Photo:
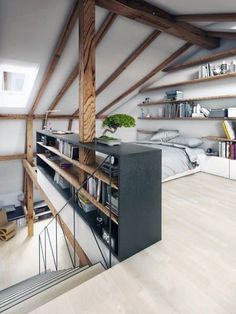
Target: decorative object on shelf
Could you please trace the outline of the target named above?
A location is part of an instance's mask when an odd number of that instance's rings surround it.
[[[204,115],[201,111],[201,106],[202,105],[198,104],[197,105],[193,107],[193,111],[192,116],[194,118],[204,118]]]
[[[143,104],[149,104],[150,102],[150,97],[146,97],[144,101],[143,100]]]
[[[99,143],[104,144],[109,146],[120,145],[121,141],[121,139],[116,138],[107,136],[106,133],[109,132],[113,134],[118,130],[116,129],[123,127],[128,128],[133,127],[136,125],[135,120],[133,117],[125,114],[116,114],[108,117],[104,120],[102,126],[105,127],[109,127],[104,130],[104,131],[102,136],[97,139],[98,144]]]
[[[48,114],[51,113],[59,112],[61,110],[47,110],[45,116],[45,120],[43,128],[45,130],[50,130],[51,132],[52,128],[49,124],[48,121]]]

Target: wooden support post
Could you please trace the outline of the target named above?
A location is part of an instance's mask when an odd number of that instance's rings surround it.
[[[79,17],[79,80],[80,84],[79,89],[79,113],[80,111],[79,120],[79,134],[81,142],[93,142],[95,138],[96,118],[95,89],[95,0],[80,0]],[[84,149],[80,151],[80,161],[84,164],[93,164],[95,161],[95,153],[90,150]]]
[[[33,236],[34,232],[34,225],[33,227],[34,221],[34,208],[33,202],[34,204],[33,195],[33,182],[29,176],[27,174],[27,183],[26,200],[26,204],[28,215],[27,219],[28,225],[28,234],[29,236]],[[32,167],[33,165],[33,119],[32,117],[28,117],[27,122],[27,134],[26,138],[27,142],[27,161],[29,162]]]

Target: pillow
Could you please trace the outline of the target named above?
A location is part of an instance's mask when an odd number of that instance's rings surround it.
[[[177,137],[178,135],[179,137],[179,131],[177,130],[171,130],[163,129],[159,129],[150,139],[150,141],[162,141],[166,142]]]
[[[195,148],[199,146],[204,142],[199,138],[189,137],[179,136],[175,138],[170,140],[169,142],[182,145],[187,146],[191,148]]]

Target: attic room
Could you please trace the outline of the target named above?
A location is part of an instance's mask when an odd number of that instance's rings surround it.
[[[236,3],[232,0],[219,1],[167,0],[0,0],[0,253],[0,314],[89,313],[236,314],[236,252],[235,248],[236,232],[236,89]]]

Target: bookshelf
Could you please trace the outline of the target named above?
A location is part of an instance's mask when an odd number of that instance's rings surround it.
[[[178,86],[195,84],[200,83],[209,82],[218,80],[223,79],[227,79],[236,77],[236,72],[232,72],[234,73],[228,73],[214,76],[210,77],[199,78],[195,79],[182,81],[174,83],[162,85],[155,87],[144,89],[140,91],[140,93],[144,93],[156,91],[162,89],[173,87],[177,87]]]
[[[123,260],[158,241],[161,240],[161,151],[134,144],[123,143],[119,146],[112,147],[91,143],[80,143],[78,139],[78,134],[58,135],[52,133],[48,131],[39,131],[37,134],[37,166],[40,171],[66,200],[73,198],[72,206],[75,206],[76,212],[82,219],[85,224],[92,228],[98,239],[103,243],[108,251],[109,245],[103,238],[103,229],[108,227],[109,223],[109,217],[111,217],[111,236],[115,244],[112,248],[112,255],[119,261]],[[93,174],[98,165],[98,161],[110,154],[117,160],[117,174],[111,177],[101,169],[94,174],[93,178],[97,184],[98,190],[98,182],[101,181],[101,195],[92,195],[86,186],[81,187],[79,179],[79,174],[81,170],[85,172],[89,175]],[[64,154],[59,150],[58,143],[61,141],[72,145],[89,149],[96,152],[97,162],[93,165],[83,165],[79,161]],[[76,191],[80,189],[79,195],[88,201],[94,206],[94,210],[86,212],[78,201]],[[116,212],[110,211],[107,205],[108,200],[111,200],[112,194],[117,195],[118,208]],[[62,187],[55,179],[58,174],[69,186]],[[97,220],[98,217],[103,219],[103,226],[97,226]],[[68,167],[64,167],[67,163],[71,165]],[[111,181],[111,190],[108,188]],[[86,253],[86,248],[83,248]]]
[[[236,118],[208,118],[204,117],[200,118],[188,117],[181,117],[183,118],[177,117],[173,118],[161,117],[149,117],[151,118],[145,117],[138,117],[138,119],[143,120],[184,120],[206,121],[219,121],[228,120],[232,121],[236,120]]]
[[[173,103],[183,103],[188,102],[203,101],[217,100],[226,99],[232,99],[236,98],[236,94],[234,95],[222,95],[205,97],[189,98],[177,100],[167,100],[165,99],[153,102],[141,104],[143,103],[141,103],[136,106],[140,107],[146,107],[150,106],[163,105]]]

